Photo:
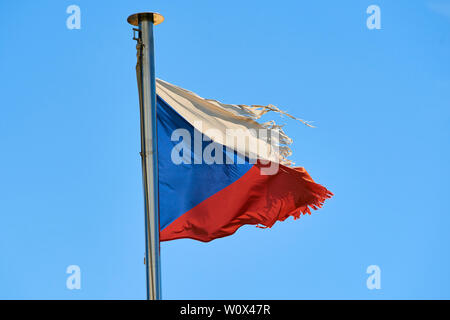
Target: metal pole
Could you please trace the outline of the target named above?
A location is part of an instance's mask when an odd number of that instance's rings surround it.
[[[156,13],[138,13],[128,17],[128,22],[133,25],[140,28],[135,30],[139,32],[138,40],[138,61],[137,70],[140,106],[141,142],[141,155],[144,196],[145,216],[146,258],[145,257],[147,288],[147,300],[157,300],[161,299],[161,282],[159,228],[158,177],[156,106],[156,89],[154,55],[153,26],[162,22],[164,18],[160,15]]]

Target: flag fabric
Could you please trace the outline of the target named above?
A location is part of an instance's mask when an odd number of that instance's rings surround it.
[[[233,234],[237,229],[246,224],[255,225],[263,228],[272,226],[276,221],[282,221],[291,216],[295,219],[322,206],[325,200],[333,194],[322,186],[314,182],[305,169],[294,166],[288,158],[291,152],[289,146],[292,141],[274,121],[260,123],[261,116],[271,111],[293,117],[273,106],[255,106],[224,104],[214,100],[204,99],[193,93],[164,81],[156,79],[159,189],[160,240],[165,241],[183,238],[189,238],[206,242]],[[247,143],[236,143],[240,138]]]

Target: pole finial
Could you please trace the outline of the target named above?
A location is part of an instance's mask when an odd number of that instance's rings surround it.
[[[161,14],[152,12],[140,12],[142,13],[137,13],[130,15],[127,19],[128,23],[134,26],[138,26],[139,25],[139,21],[147,20],[151,20],[152,21],[154,25],[158,25],[164,21],[164,17]]]

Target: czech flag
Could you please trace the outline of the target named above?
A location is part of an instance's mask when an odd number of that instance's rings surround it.
[[[270,227],[277,221],[282,221],[291,216],[295,219],[306,213],[311,214],[310,208],[315,209],[321,207],[326,199],[331,197],[332,193],[322,186],[314,182],[304,168],[292,167],[292,163],[286,158],[291,154],[288,145],[293,142],[273,121],[262,123],[258,122],[261,116],[268,112],[272,111],[292,117],[273,106],[253,106],[224,104],[214,100],[204,99],[193,93],[164,81],[156,79],[157,105],[157,120],[159,187],[160,240],[165,241],[183,238],[189,238],[206,242],[233,234],[241,226],[248,224],[264,227]]]

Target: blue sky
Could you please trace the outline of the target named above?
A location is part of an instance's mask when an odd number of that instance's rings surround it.
[[[163,298],[172,299],[450,299],[449,212],[448,208],[450,95],[450,1],[234,1],[3,1],[0,5],[0,65],[1,69],[0,166],[0,299],[145,299],[144,236],[137,87],[135,76],[135,45],[126,16],[139,11],[158,11],[167,19],[155,28],[157,76],[206,97],[229,103],[273,104],[301,118],[314,121],[314,130],[283,117],[286,132],[294,139],[292,160],[309,171],[316,181],[327,186],[336,195],[322,209],[295,221],[291,219],[264,230],[245,225],[235,235],[208,243],[182,239],[161,244]],[[77,264],[81,269],[81,290],[66,289],[66,267]],[[66,29],[67,7],[73,3],[81,7],[81,30]],[[381,30],[368,30],[366,8],[374,3],[381,8]],[[368,290],[366,267],[377,264],[381,270],[381,290]]]

